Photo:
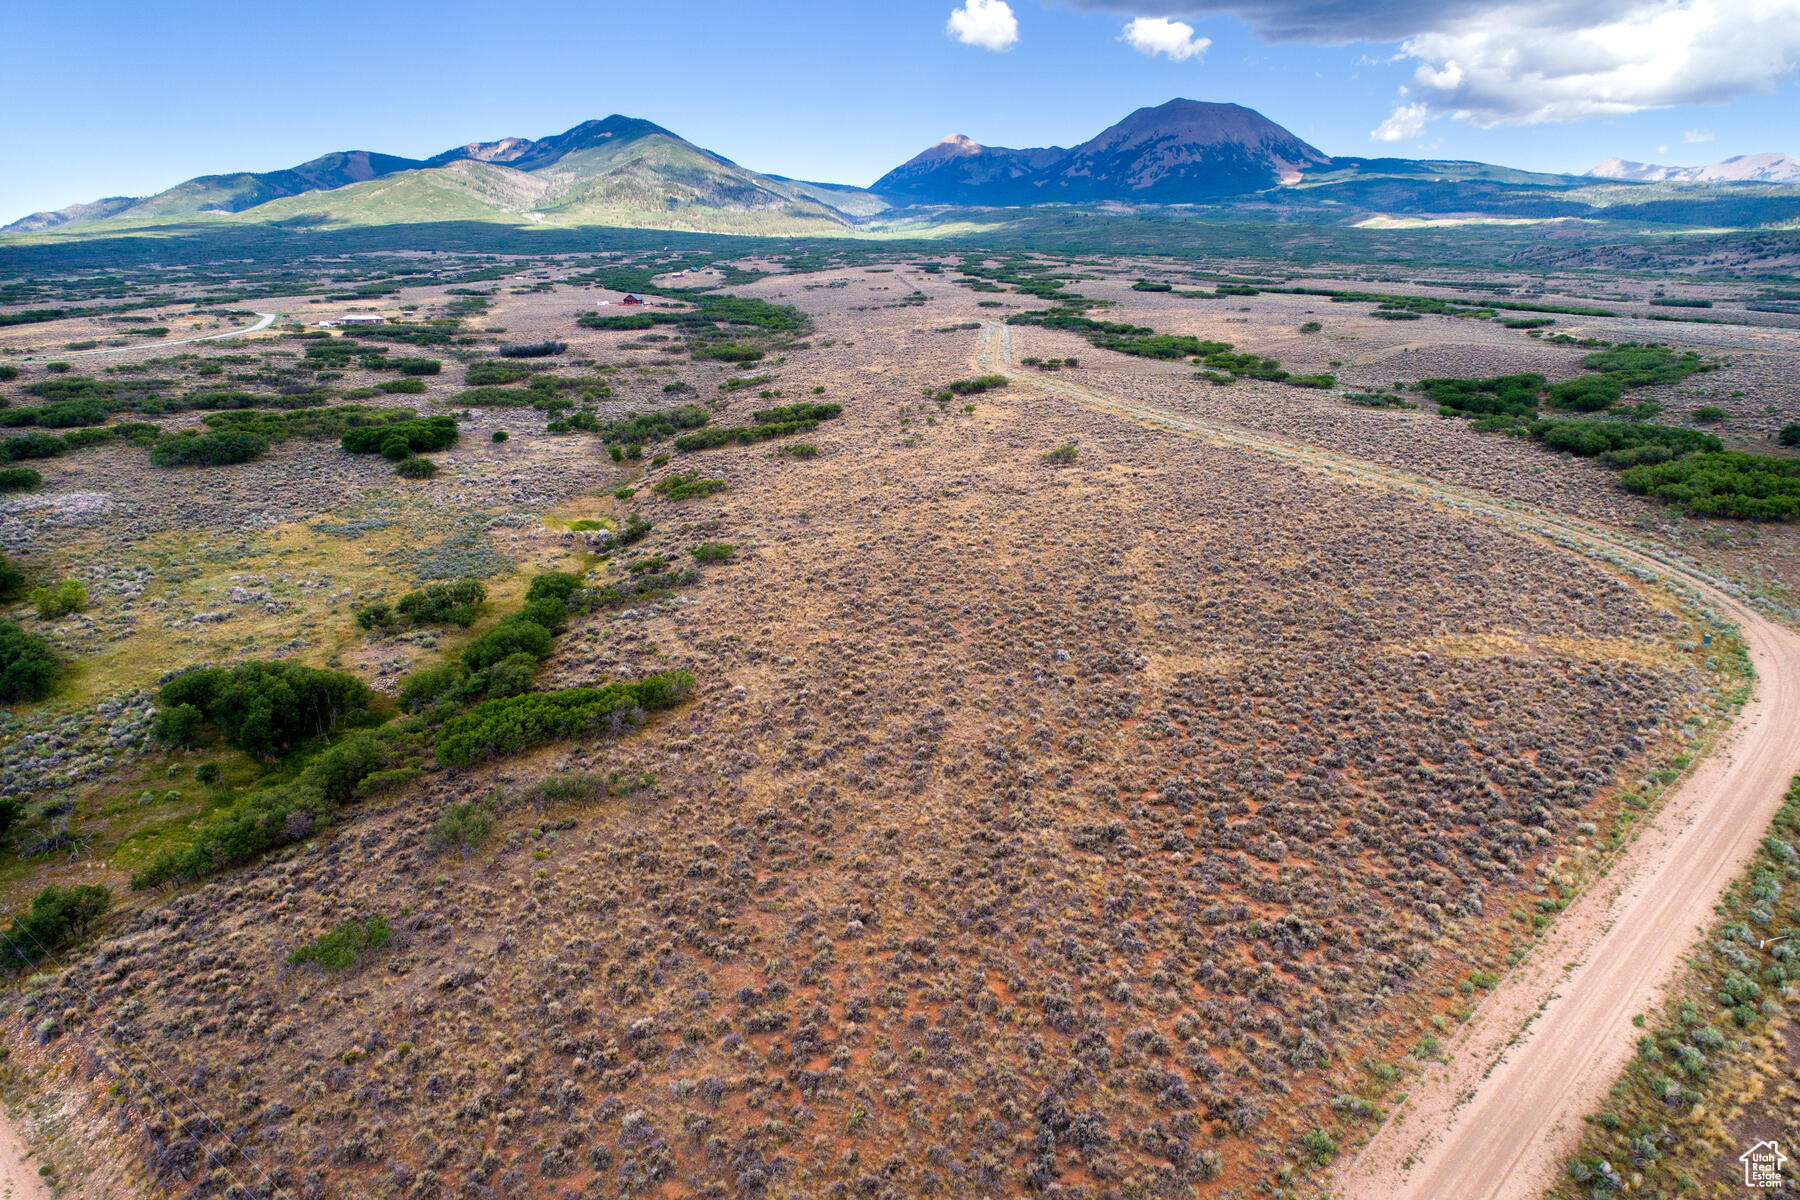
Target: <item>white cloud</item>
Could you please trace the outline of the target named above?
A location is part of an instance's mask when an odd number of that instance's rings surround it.
[[[1430,114],[1428,107],[1421,103],[1396,106],[1392,113],[1370,135],[1371,140],[1383,142],[1396,142],[1416,137],[1423,133]]]
[[[1695,144],[1712,142],[1716,136],[1712,130],[1691,129],[1685,132],[1682,139],[1684,144]]]
[[[1212,43],[1209,38],[1195,37],[1195,29],[1186,23],[1161,17],[1136,17],[1125,26],[1120,39],[1145,56],[1163,55],[1174,61],[1183,61],[1201,57]]]
[[[1739,95],[1770,92],[1800,68],[1800,0],[1639,0],[1623,10],[1595,13],[1581,5],[1549,0],[1522,0],[1475,20],[1407,38],[1402,51],[1420,62],[1412,80],[1433,109],[1484,128],[1622,115],[1647,109],[1724,101]]]
[[[1670,148],[1666,145],[1658,145],[1656,152],[1659,156],[1668,154]]]
[[[1019,40],[1018,25],[1012,9],[1006,0],[964,0],[963,4],[952,12],[946,25],[946,32],[961,42],[996,52],[1008,51]]]
[[[1650,109],[1727,101],[1739,96],[1771,93],[1800,73],[1800,0],[1062,0],[1076,8],[1169,18],[1227,12],[1242,18],[1265,40],[1341,45],[1353,42],[1399,43],[1399,58],[1415,61],[1414,91],[1430,117],[1449,116],[1483,127],[1617,116]]]

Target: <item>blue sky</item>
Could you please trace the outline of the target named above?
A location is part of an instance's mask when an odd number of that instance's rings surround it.
[[[16,150],[0,184],[0,219],[111,194],[148,194],[200,173],[284,168],[333,149],[367,149],[421,157],[470,140],[545,135],[614,111],[647,118],[756,170],[863,185],[951,131],[994,145],[1074,144],[1138,107],[1181,96],[1253,106],[1330,154],[1469,158],[1543,170],[1581,171],[1609,155],[1690,165],[1765,149],[1800,153],[1800,0],[1509,0],[1499,27],[1496,0],[1270,0],[961,0],[962,42],[946,26],[960,0],[823,0],[536,3],[186,4],[75,2],[13,7],[0,98]],[[1123,36],[1133,17],[1147,18],[1134,45]]]

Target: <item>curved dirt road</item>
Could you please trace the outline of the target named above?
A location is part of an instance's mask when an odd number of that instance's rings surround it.
[[[1353,1200],[1534,1200],[1559,1181],[1587,1114],[1598,1108],[1635,1048],[1634,1015],[1649,1011],[1712,915],[1712,905],[1751,858],[1800,762],[1800,634],[1756,613],[1705,578],[1610,529],[1292,442],[1116,397],[1064,378],[1034,373],[1014,380],[1085,406],[1222,443],[1251,448],[1359,481],[1440,502],[1596,552],[1689,589],[1742,629],[1758,677],[1755,694],[1723,743],[1677,786],[1620,859],[1561,914],[1523,962],[1506,975],[1444,1051],[1445,1061],[1423,1073],[1364,1150],[1339,1171],[1332,1194]],[[1013,367],[1011,327],[985,325],[977,362],[986,371]]]
[[[30,361],[38,357],[53,357],[62,359],[147,350],[156,350],[174,346],[238,337],[268,329],[279,317],[280,313],[258,313],[259,321],[251,326],[172,341],[162,340],[118,347],[110,347],[84,351],[67,352],[54,355],[26,355],[19,361]]]

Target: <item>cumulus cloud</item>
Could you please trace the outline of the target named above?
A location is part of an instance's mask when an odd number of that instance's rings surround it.
[[[1396,142],[1417,137],[1424,132],[1430,114],[1427,105],[1417,103],[1396,106],[1394,110],[1370,135],[1372,140],[1383,142]]]
[[[1136,17],[1125,26],[1120,39],[1145,56],[1163,55],[1175,61],[1183,61],[1201,57],[1211,44],[1211,39],[1196,37],[1194,27],[1186,23],[1162,17]]]
[[[1685,144],[1694,144],[1711,142],[1716,139],[1714,132],[1710,130],[1693,129],[1685,132],[1682,139]]]
[[[1800,71],[1800,0],[1254,0],[1064,0],[1076,7],[1166,18],[1221,13],[1237,15],[1266,40],[1340,45],[1358,41],[1399,43],[1399,57],[1416,62],[1409,108],[1422,104],[1428,116],[1450,116],[1482,127],[1587,119],[1772,92]]]
[[[1012,9],[1006,0],[964,0],[963,4],[952,12],[946,25],[946,32],[962,43],[1000,52],[1010,49],[1019,39],[1018,24]]]

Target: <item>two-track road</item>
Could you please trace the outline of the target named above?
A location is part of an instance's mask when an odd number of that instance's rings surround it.
[[[271,327],[279,317],[280,313],[258,313],[259,320],[255,324],[241,328],[176,340],[160,340],[124,346],[37,356],[27,356],[19,361],[26,361],[38,357],[51,357],[62,359],[149,350],[159,350],[173,346],[234,338],[262,331]]]
[[[1171,431],[1278,456],[1304,466],[1445,505],[1591,551],[1699,594],[1715,612],[1739,624],[1757,675],[1756,692],[1725,739],[1672,792],[1623,855],[1561,914],[1523,962],[1504,977],[1444,1051],[1444,1062],[1428,1067],[1368,1145],[1338,1172],[1332,1193],[1348,1200],[1538,1200],[1562,1178],[1562,1166],[1579,1139],[1583,1116],[1597,1109],[1635,1049],[1634,1016],[1650,1010],[1709,920],[1718,897],[1749,862],[1800,763],[1800,635],[1728,596],[1705,577],[1606,527],[1212,420],[1190,417],[1057,376],[1013,373],[1015,381],[1088,408]],[[1011,327],[984,325],[977,360],[983,371],[1014,371]]]

